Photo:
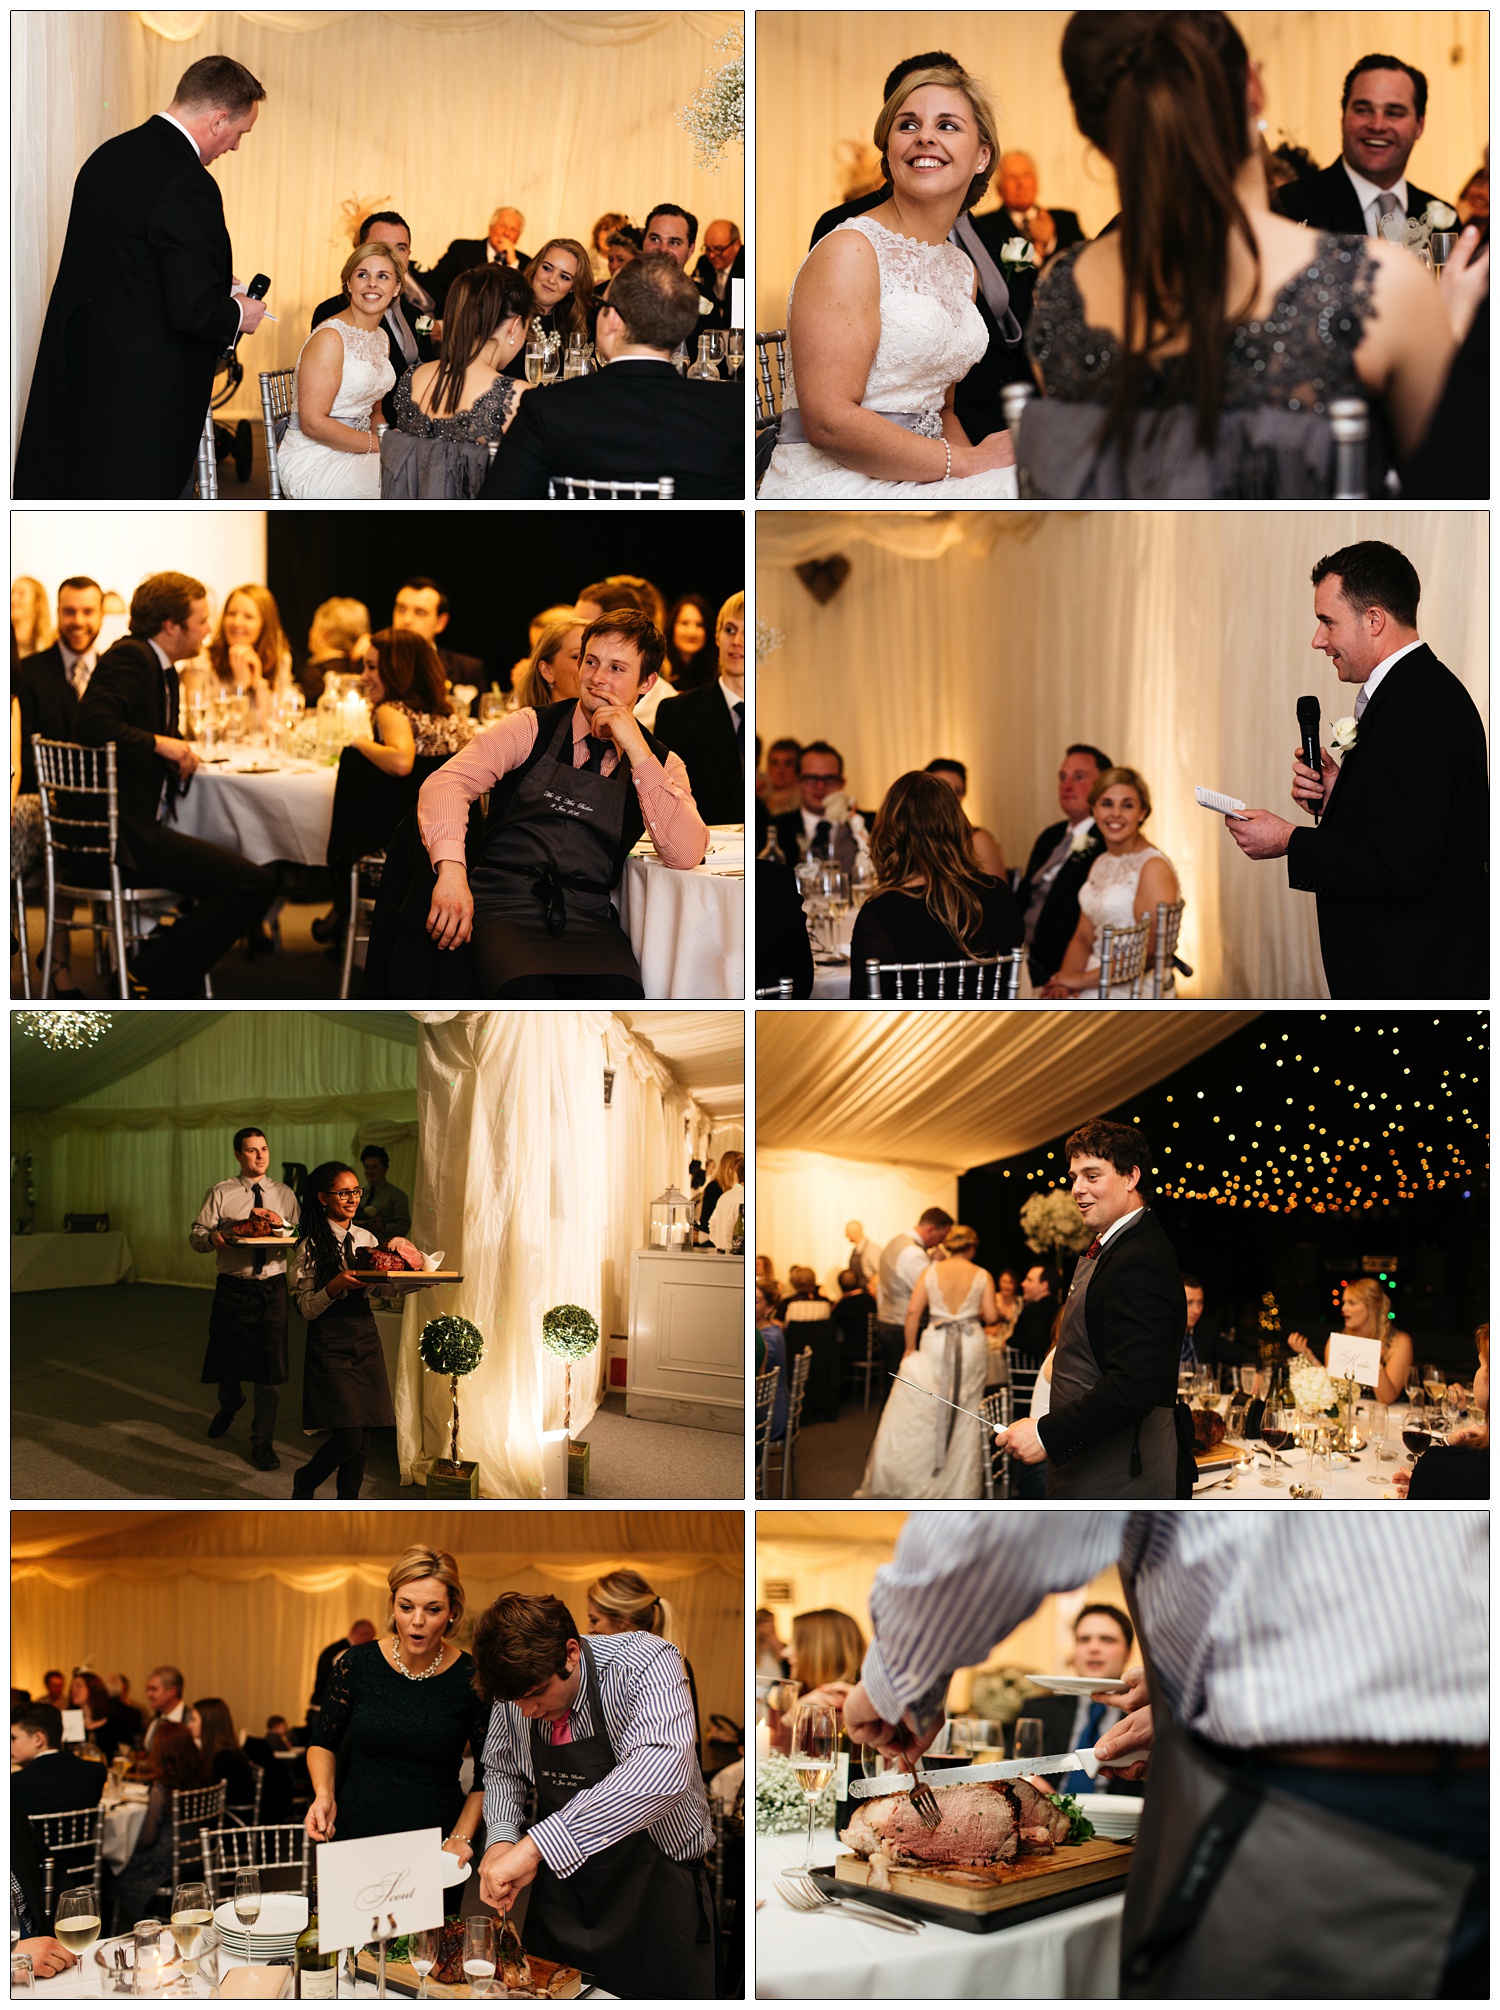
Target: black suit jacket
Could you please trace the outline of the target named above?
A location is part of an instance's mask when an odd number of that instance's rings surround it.
[[[400,316],[416,347],[419,362],[432,360],[439,354],[439,347],[427,336],[417,332],[410,303],[400,297],[382,321],[382,329],[387,341],[390,358],[398,383],[410,366],[398,337],[389,324],[389,313]],[[340,294],[320,303],[311,316],[310,329],[315,330],[325,321],[342,312],[348,303],[346,295]]]
[[[1081,227],[1076,212],[1048,204],[1040,204],[1052,218],[1056,234],[1055,253],[1087,240]],[[1003,231],[1006,239],[1026,234],[1024,221],[1003,204],[999,209],[976,221],[993,224]]]
[[[562,382],[525,394],[480,490],[482,499],[545,499],[550,476],[565,476],[649,481],[672,475],[678,499],[741,499],[745,492],[745,406],[743,389],[730,383],[680,378],[669,361],[628,359],[608,366],[596,375]]]
[[[746,272],[745,248],[742,244],[730,269],[722,302],[715,297],[715,290],[719,275],[706,253],[699,260],[692,275],[702,297],[713,303],[709,315],[699,317],[699,333],[711,329],[726,329],[732,326],[732,282],[737,279],[744,280]]]
[[[1052,1464],[1062,1464],[1091,1446],[1133,1428],[1153,1409],[1175,1407],[1184,1318],[1182,1277],[1177,1254],[1155,1214],[1148,1207],[1141,1222],[1120,1231],[1101,1251],[1088,1286],[1087,1314],[1088,1342],[1102,1379],[1084,1397],[1050,1410],[1037,1429]]]
[[[453,240],[430,274],[424,275],[424,284],[435,300],[439,316],[443,313],[448,289],[459,274],[490,262],[488,238],[483,236],[477,240]],[[518,248],[516,252],[516,270],[523,272],[531,256]]]
[[[166,675],[148,641],[128,636],[113,645],[98,662],[79,710],[79,738],[85,744],[99,746],[116,742],[117,784],[126,854],[132,825],[156,823],[165,782],[176,782],[176,770],[155,754],[154,737],[169,735]]]
[[[746,814],[743,760],[736,739],[733,722],[718,678],[695,691],[662,699],[655,716],[654,730],[658,738],[679,754],[688,770],[693,795],[701,816],[709,823],[744,823]]]
[[[27,1815],[58,1813],[97,1806],[108,1776],[106,1766],[61,1751],[32,1761],[11,1777],[12,1806]]]
[[[1044,1359],[1052,1344],[1052,1325],[1059,1307],[1056,1298],[1050,1293],[1044,1300],[1024,1303],[1008,1343],[1013,1353],[1038,1364]]]
[[[1366,235],[1365,216],[1341,158],[1328,167],[1279,189],[1272,197],[1272,207],[1283,216],[1321,230],[1350,235]],[[1420,214],[1435,197],[1407,181],[1407,216]]]
[[[1487,752],[1481,716],[1464,687],[1423,644],[1391,668],[1371,699],[1319,826],[1294,831],[1287,854],[1289,885],[1316,894],[1320,944],[1330,994],[1337,999],[1375,994],[1383,998],[1488,997],[1489,971]]]
[[[438,650],[449,684],[474,684],[482,693],[487,687],[484,660],[475,658],[439,647]]]
[[[37,783],[32,735],[38,733],[49,739],[77,741],[80,701],[68,681],[59,644],[21,660],[14,677],[14,693],[20,708],[22,740],[19,789],[22,794],[36,794]]]
[[[1105,846],[1095,825],[1088,848],[1068,858],[1053,879],[1034,930],[1028,961],[1032,982],[1041,986],[1059,970],[1079,920],[1079,894],[1094,860]],[[1032,883],[1068,828],[1064,819],[1044,829],[1034,845],[1016,899],[1024,918],[1032,896]]]
[[[779,846],[789,867],[795,868],[804,858],[809,840],[804,831],[801,808],[782,813],[773,820]],[[857,849],[852,832],[846,823],[832,826],[835,859],[847,871],[852,867]]]
[[[218,185],[182,134],[158,116],[97,148],[78,173],[63,250],[41,337],[15,469],[14,492],[19,499],[178,499],[191,477],[219,353],[239,328],[239,305],[230,297],[232,254]]]

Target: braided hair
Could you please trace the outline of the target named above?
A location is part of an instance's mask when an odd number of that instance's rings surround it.
[[[310,1247],[312,1259],[312,1281],[316,1289],[322,1289],[346,1267],[341,1242],[321,1205],[321,1196],[331,1188],[333,1179],[342,1174],[354,1174],[354,1169],[343,1162],[325,1162],[308,1175],[303,1194],[312,1204],[301,1216],[302,1239]]]

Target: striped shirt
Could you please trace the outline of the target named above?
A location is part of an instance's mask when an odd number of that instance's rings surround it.
[[[662,1639],[640,1631],[589,1638],[602,1696],[591,1696],[586,1667],[568,1722],[573,1740],[598,1734],[598,1702],[617,1764],[599,1784],[575,1795],[562,1809],[531,1826],[529,1834],[550,1870],[565,1878],[598,1852],[644,1828],[668,1858],[681,1863],[702,1860],[712,1847],[713,1834],[697,1751],[694,1717],[686,1673],[678,1650]],[[483,1754],[485,1823],[488,1841],[517,1841],[532,1781],[531,1724],[515,1703],[495,1703]]]
[[[1113,1562],[1132,1575],[1141,1625],[1161,1686],[1179,1721],[1213,1743],[1232,1748],[1340,1742],[1485,1744],[1488,1737],[1488,1527],[1485,1513],[1399,1510],[1385,1514],[1343,1511],[1188,1514],[1171,1512],[915,1513],[908,1517],[893,1561],[876,1575],[869,1604],[876,1638],[864,1662],[863,1681],[878,1712],[892,1723],[910,1706],[919,1722],[930,1722],[954,1669],[978,1664],[1050,1593],[1079,1588]]]
[[[231,1240],[223,1248],[214,1249],[210,1237],[222,1222],[247,1221],[254,1209],[254,1188],[260,1186],[263,1206],[280,1214],[283,1221],[295,1225],[299,1220],[299,1203],[289,1187],[268,1177],[254,1178],[241,1174],[211,1187],[189,1232],[190,1246],[199,1253],[212,1253],[216,1259],[216,1274],[239,1278],[273,1278],[286,1272],[286,1255],[269,1248],[247,1251]],[[257,1270],[256,1256],[264,1259]]]

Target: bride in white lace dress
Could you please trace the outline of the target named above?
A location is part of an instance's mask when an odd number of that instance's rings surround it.
[[[1099,997],[1099,938],[1105,926],[1124,930],[1143,920],[1148,923],[1146,970],[1153,968],[1156,907],[1161,903],[1174,904],[1180,898],[1179,883],[1170,859],[1146,841],[1141,829],[1151,810],[1149,787],[1136,770],[1115,766],[1101,773],[1090,792],[1089,804],[1106,847],[1096,858],[1079,896],[1080,919],[1060,969],[1039,995],[1045,998]],[[1110,997],[1128,998],[1129,986],[1111,985]],[[1175,997],[1175,980],[1169,970],[1164,996]]]
[[[1006,431],[971,445],[953,410],[953,388],[985,353],[989,338],[975,302],[976,267],[948,238],[958,218],[985,190],[998,152],[993,111],[981,86],[957,71],[925,68],[908,76],[884,106],[874,129],[891,187],[887,201],[838,225],[814,247],[797,274],[789,307],[790,367],[778,442],[759,492],[761,499],[855,498],[944,501],[1015,497],[1014,454]]]
[[[339,314],[321,324],[304,344],[297,363],[292,415],[276,456],[285,495],[296,499],[380,500],[381,461],[374,414],[397,381],[381,319],[400,293],[405,261],[389,245],[368,242],[355,249],[341,274],[348,304]]]
[[[906,1347],[898,1380],[891,1386],[857,1498],[914,1499],[978,1499],[982,1491],[982,1459],[986,1438],[982,1424],[931,1399],[933,1394],[976,1412],[984,1394],[989,1353],[985,1327],[998,1322],[998,1309],[992,1276],[971,1261],[978,1240],[974,1229],[957,1224],[946,1234],[939,1259],[926,1270],[913,1289],[905,1325]],[[918,1326],[924,1309],[929,1321],[918,1345]]]

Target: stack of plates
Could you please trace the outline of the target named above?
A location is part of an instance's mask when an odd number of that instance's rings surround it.
[[[1135,1796],[1093,1793],[1076,1796],[1079,1808],[1093,1824],[1097,1836],[1107,1840],[1132,1841],[1139,1825],[1144,1804],[1142,1797]]]
[[[232,1899],[215,1908],[214,1919],[228,1952],[237,1958],[262,1963],[278,1957],[289,1958],[294,1956],[296,1940],[308,1922],[308,1901],[304,1895],[271,1892],[263,1894],[261,1914],[254,1927],[248,1930],[240,1925],[236,1918]]]

